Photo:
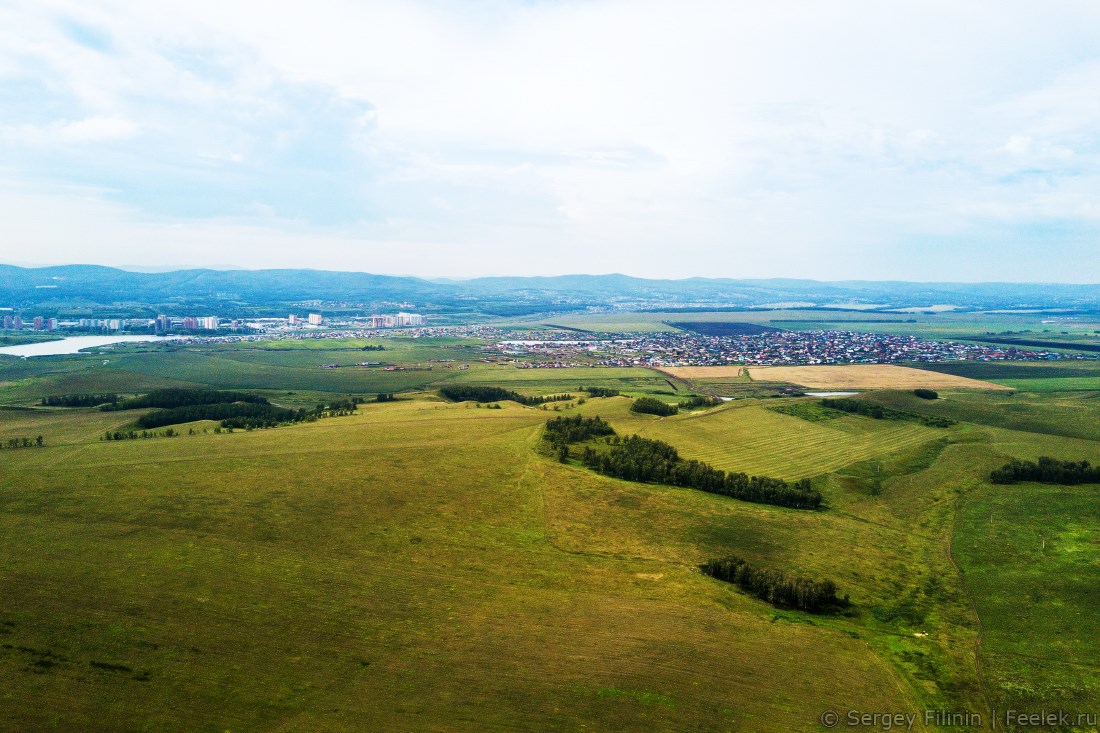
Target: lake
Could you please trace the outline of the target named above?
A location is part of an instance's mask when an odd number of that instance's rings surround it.
[[[75,354],[85,349],[119,343],[142,342],[168,340],[172,337],[129,335],[118,335],[116,336],[84,336],[68,337],[58,340],[4,347],[0,347],[0,354],[25,357]]]

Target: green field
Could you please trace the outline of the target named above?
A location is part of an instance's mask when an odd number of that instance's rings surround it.
[[[395,342],[382,352],[361,352],[359,342],[319,342],[173,350],[128,348],[104,355],[5,361],[0,368],[0,441],[43,434],[46,446],[0,451],[0,730],[323,731],[820,731],[823,710],[909,711],[1059,707],[1090,712],[1100,707],[1097,638],[1090,625],[1097,599],[1098,486],[988,485],[988,472],[1013,456],[1100,460],[1100,403],[1092,392],[944,393],[935,402],[888,390],[860,396],[899,410],[959,420],[951,429],[844,414],[818,420],[809,398],[745,399],[665,418],[632,413],[626,396],[493,409],[443,402],[430,388],[455,379],[542,395],[598,384],[636,395],[690,387],[646,369],[525,369],[481,362],[469,343]],[[603,416],[622,434],[639,433],[722,469],[815,482],[827,506],[817,512],[746,503],[689,489],[618,481],[554,459],[538,439],[545,419],[577,413]],[[214,434],[210,422],[176,438],[103,442],[100,435],[131,423],[135,413],[32,406],[40,396],[66,391],[137,392],[166,384],[259,390],[277,404],[300,406],[346,394],[404,392],[398,402],[361,405],[355,414],[271,429]],[[731,554],[790,573],[834,580],[853,605],[844,613],[816,616],[775,608],[697,571],[703,560]],[[362,360],[391,362],[407,371],[318,367]]]
[[[1100,391],[1100,360],[1083,360],[1068,362],[1007,362],[928,364],[914,365],[929,370],[995,382],[1021,390],[1032,392]]]

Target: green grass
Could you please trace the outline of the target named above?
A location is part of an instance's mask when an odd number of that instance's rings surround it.
[[[780,404],[770,405],[768,409],[787,415],[800,418],[812,422],[823,422],[843,417],[847,414],[842,411],[825,407],[818,400],[812,401],[785,401]]]
[[[5,571],[0,577],[1,669],[5,683],[4,726],[16,729],[100,729],[107,720],[117,729],[185,730],[320,729],[472,730],[590,726],[618,730],[724,729],[745,720],[758,730],[808,730],[824,706],[911,706],[904,680],[864,642],[836,630],[795,623],[778,633],[766,606],[699,575],[688,562],[659,559],[668,549],[644,535],[637,540],[649,551],[620,554],[611,536],[587,542],[559,523],[560,514],[589,510],[557,492],[563,486],[600,490],[607,482],[542,459],[531,448],[543,411],[510,406],[493,412],[435,402],[412,401],[365,407],[358,416],[265,431],[104,444],[75,428],[48,448],[7,453],[0,502],[0,543]],[[726,513],[730,504],[694,491],[684,499],[710,514]],[[99,415],[79,411],[60,417],[40,411],[49,424]],[[806,660],[827,660],[836,674],[816,674]],[[715,545],[702,541],[689,558],[694,561]],[[736,507],[748,522],[759,509]]]
[[[925,443],[942,435],[941,431],[906,422],[873,420],[869,418],[847,415],[825,422],[811,422],[754,404],[722,408],[705,417],[684,415],[658,420],[624,422],[613,420],[612,424],[617,428],[666,441],[676,446],[685,457],[701,460],[721,469],[782,478],[790,480],[819,475],[870,457]]]
[[[994,382],[1029,392],[1100,391],[1100,361],[1026,362],[958,363],[913,365],[924,369]]]
[[[1100,516],[1097,511],[1100,486],[1067,487],[1023,484],[983,488],[974,491],[961,514],[955,535],[956,554],[974,594],[985,627],[981,653],[993,695],[1001,709],[1061,709],[1078,712],[1093,712],[1100,706],[1100,642],[1094,623],[1100,583]]]
[[[1034,433],[1100,440],[1100,404],[1095,393],[1047,394],[1040,392],[1003,393],[940,392],[940,398],[934,401],[917,398],[911,392],[891,391],[863,393],[857,398],[875,401],[891,408],[914,413]]]

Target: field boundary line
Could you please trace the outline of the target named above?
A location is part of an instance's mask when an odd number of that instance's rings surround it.
[[[984,634],[984,626],[967,579],[961,567],[957,562],[953,552],[954,537],[959,514],[961,510],[965,493],[961,491],[955,503],[949,530],[946,551],[947,557],[957,574],[971,610],[977,624],[977,633],[974,644],[973,655],[976,674],[990,714],[995,718],[995,710],[992,698],[985,676],[980,657]]]

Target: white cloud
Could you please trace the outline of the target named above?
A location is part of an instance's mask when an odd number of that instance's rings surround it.
[[[316,0],[307,5],[239,0],[58,1],[45,8],[30,0],[16,0],[0,11],[0,90],[19,79],[39,79],[55,113],[48,118],[35,109],[0,114],[7,146],[111,143],[112,157],[80,153],[81,182],[95,182],[99,164],[106,198],[129,203],[109,226],[122,239],[128,219],[146,236],[141,219],[172,215],[206,237],[251,211],[250,238],[270,237],[270,246],[256,248],[256,265],[283,259],[278,248],[326,242],[328,266],[361,266],[349,242],[398,242],[431,258],[409,264],[436,275],[480,261],[525,272],[574,270],[584,261],[643,274],[896,276],[884,254],[870,270],[868,253],[916,248],[925,237],[956,239],[961,272],[972,240],[1002,236],[1001,222],[1064,218],[1070,231],[1095,225],[1087,191],[1100,188],[1099,5],[1083,0],[1050,3],[844,0],[836,3],[621,0],[463,3],[456,0]],[[28,186],[73,183],[67,165],[24,157],[11,174]],[[187,216],[171,208],[198,188],[211,193]],[[58,18],[74,18],[97,43],[80,43]],[[519,248],[532,243],[556,254],[552,262]],[[118,169],[145,176],[116,181]],[[55,257],[69,258],[59,237]]]

